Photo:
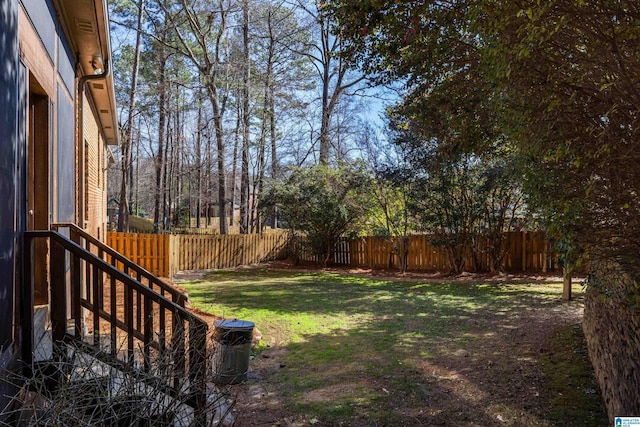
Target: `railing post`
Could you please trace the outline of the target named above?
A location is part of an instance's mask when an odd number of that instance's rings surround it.
[[[116,280],[114,277],[110,277],[109,283],[110,283],[110,347],[110,352],[112,356],[117,357],[118,352],[117,333],[118,330],[117,325],[117,311],[116,284]]]
[[[127,339],[127,362],[133,366],[134,360],[134,328],[133,291],[132,287],[128,284],[124,282],[124,310]]]
[[[30,378],[33,372],[33,354],[34,350],[33,335],[33,331],[34,317],[33,313],[34,297],[33,268],[33,239],[25,233],[24,237],[23,274],[24,285],[22,288],[22,301],[21,310],[23,311],[22,320],[22,357],[24,364],[24,375]]]
[[[174,388],[179,389],[180,387],[181,381],[184,377],[185,369],[185,348],[186,332],[184,324],[184,320],[178,313],[174,311],[171,316],[172,322],[171,349],[175,360],[173,376],[173,384]]]
[[[74,334],[77,339],[81,339],[83,334],[82,303],[81,305],[82,295],[82,265],[80,256],[74,253],[72,257],[72,264],[71,268],[72,280],[72,296],[71,301],[72,313],[74,320]]]
[[[202,426],[206,425],[206,407],[207,403],[206,388],[207,359],[206,354],[206,348],[207,326],[192,319],[189,323],[189,369],[190,389],[195,401],[194,420],[194,424],[198,426]]]
[[[68,298],[66,279],[65,281],[67,261],[65,249],[54,239],[50,239],[50,255],[51,295],[51,309],[52,337],[54,341],[62,341],[67,333],[67,309]]]
[[[152,346],[153,336],[154,318],[153,313],[152,302],[149,297],[145,296],[144,301],[144,367],[145,371],[149,371],[151,367],[151,362],[150,351]],[[138,307],[138,311],[140,311],[140,307]]]
[[[100,314],[102,307],[102,284],[99,278],[102,276],[101,272],[97,267],[86,264],[87,272],[91,271],[92,274],[87,274],[87,278],[90,279],[92,287],[92,303],[93,311],[92,309],[93,325],[93,344],[96,346],[101,347],[101,343],[100,336],[101,332],[100,323]]]

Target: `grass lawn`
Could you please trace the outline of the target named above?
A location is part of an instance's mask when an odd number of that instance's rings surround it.
[[[274,271],[266,269],[213,272],[202,280],[179,283],[188,291],[191,304],[207,312],[225,317],[254,321],[262,336],[251,365],[249,381],[238,388],[237,413],[239,425],[310,425],[379,426],[448,425],[599,426],[607,424],[598,390],[588,363],[581,328],[581,294],[570,304],[560,302],[561,284],[544,282],[515,284],[454,281],[436,283],[390,280],[320,272]]]

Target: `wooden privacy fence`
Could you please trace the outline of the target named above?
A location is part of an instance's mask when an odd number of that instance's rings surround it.
[[[256,235],[188,235],[142,234],[110,232],[107,236],[107,244],[134,262],[160,277],[173,277],[178,271],[229,268],[278,259],[288,248],[288,234],[284,232]],[[553,271],[556,267],[556,257],[544,232],[507,232],[505,244],[508,250],[503,263],[505,271]],[[365,237],[354,239],[343,239],[338,244],[331,264],[376,269],[394,269],[399,267],[398,257],[394,255],[389,242],[382,237]],[[430,245],[428,235],[411,235],[407,263],[408,270],[450,271],[444,248]],[[487,270],[488,256],[483,250],[487,242],[476,242],[480,254],[478,264],[469,250],[465,271]],[[303,261],[320,261],[303,245],[296,245],[297,258]]]
[[[287,245],[287,232],[279,233],[242,235],[170,235],[171,263],[169,269],[172,276],[176,271],[186,270],[196,270],[228,268],[274,260],[278,258]]]
[[[550,271],[556,269],[556,257],[544,232],[508,232],[505,241],[507,251],[503,264],[505,271]],[[398,257],[394,255],[390,243],[383,237],[365,237],[355,239],[343,239],[337,245],[332,261],[333,265],[340,265],[378,269],[395,269],[400,267]],[[422,270],[449,271],[449,265],[444,248],[434,246],[429,243],[429,235],[411,235],[410,240],[406,267],[410,270]],[[488,243],[479,240],[476,244],[480,255],[477,266],[470,249],[465,264],[465,271],[487,270],[489,261],[485,249]],[[320,260],[302,245],[296,245],[297,258],[303,261],[319,262]]]
[[[164,277],[170,277],[169,273],[170,257],[170,235],[134,233],[116,232],[107,232],[107,245],[114,249],[121,254],[150,272],[155,276]]]
[[[164,277],[173,277],[178,271],[187,270],[198,270],[227,268],[273,260],[277,258],[287,245],[287,232],[256,235],[184,235],[148,234],[109,232],[107,236],[107,244],[131,260],[157,276]]]

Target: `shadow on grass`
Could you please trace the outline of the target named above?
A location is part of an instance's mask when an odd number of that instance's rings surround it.
[[[606,422],[599,396],[591,394],[592,403],[575,400],[570,404],[584,406],[580,411],[562,410],[556,398],[558,393],[591,391],[594,386],[587,375],[571,386],[576,390],[548,387],[549,378],[559,374],[547,355],[553,351],[541,337],[552,337],[552,330],[579,321],[581,305],[560,303],[558,289],[546,285],[516,286],[504,284],[429,284],[376,281],[330,274],[276,273],[265,275],[232,274],[214,275],[207,278],[210,282],[194,283],[188,287],[190,298],[205,304],[213,300],[230,310],[241,309],[247,313],[265,311],[275,318],[282,316],[317,319],[321,316],[332,316],[341,320],[339,327],[301,332],[299,339],[286,345],[288,352],[281,364],[285,367],[272,373],[269,381],[284,395],[288,412],[315,425],[430,425],[522,425],[531,426],[574,425],[599,426]],[[581,372],[590,370],[583,359],[575,369]]]
[[[420,334],[405,324],[405,328],[389,327],[390,320],[382,320],[336,333],[307,335],[303,342],[290,344],[285,368],[275,374],[274,380],[283,386],[292,412],[322,421],[317,425],[450,426],[474,425],[479,426],[507,425],[516,426],[599,426],[608,423],[588,359],[581,358],[570,344],[564,352],[554,353],[567,344],[561,335],[553,334],[554,343],[534,341],[523,327],[518,328],[509,321],[501,321],[504,327],[472,327],[463,332],[453,324],[440,329],[437,335]],[[551,326],[532,317],[523,321],[531,329]],[[559,334],[575,329],[575,325],[564,325]]]
[[[484,308],[505,313],[522,310],[532,305],[554,305],[559,295],[552,290],[540,291],[532,294],[518,285],[496,284],[467,284],[453,283],[423,284],[368,280],[360,278],[327,274],[267,272],[249,275],[242,273],[226,272],[207,277],[204,281],[193,282],[189,288],[190,299],[201,303],[220,302],[231,308],[256,309],[267,309],[276,313],[348,313],[371,314],[400,312],[409,314],[437,312],[441,315],[450,312],[462,316],[473,314],[477,309]]]

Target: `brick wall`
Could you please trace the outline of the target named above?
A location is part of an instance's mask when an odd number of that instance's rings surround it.
[[[107,202],[106,179],[106,149],[105,142],[100,133],[94,112],[86,97],[84,103],[84,119],[85,179],[84,197],[85,201],[84,215],[85,229],[94,236],[104,241],[106,236],[106,206]]]

